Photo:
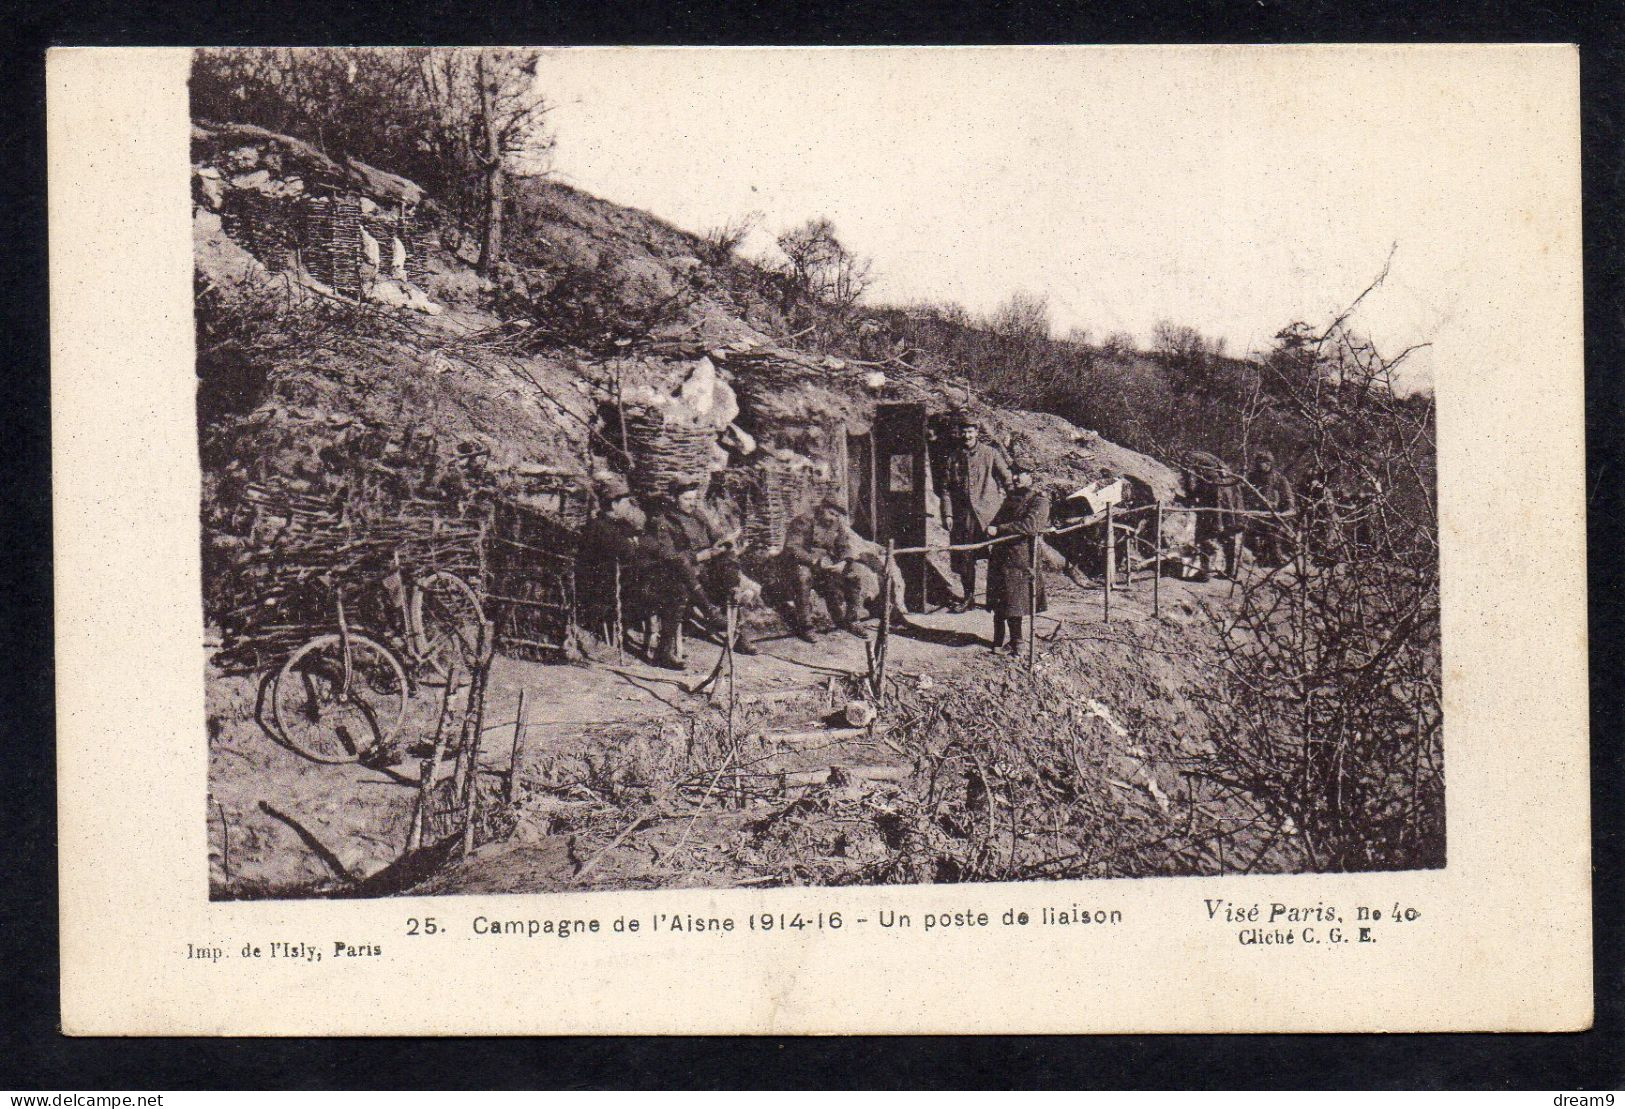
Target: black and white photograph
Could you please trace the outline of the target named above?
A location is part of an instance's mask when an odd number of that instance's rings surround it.
[[[617,51],[471,48],[198,49],[190,64],[190,173],[205,676],[207,892],[213,901],[685,889],[916,885],[1437,870],[1448,863],[1434,375],[1450,368],[1460,305],[1487,279],[1460,254],[1477,239],[1469,210],[1439,203],[1429,152],[1443,132],[1470,149],[1480,122],[1454,105],[1398,118],[1334,81],[1267,104],[1261,74],[1218,51],[1170,52],[1157,67],[1112,51],[861,52]],[[1390,160],[1361,157],[1326,119],[1384,130]],[[1060,924],[1104,924],[1071,888],[1048,909]]]

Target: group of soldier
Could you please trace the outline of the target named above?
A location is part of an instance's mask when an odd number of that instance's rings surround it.
[[[1023,622],[1047,607],[1043,578],[1033,546],[1050,524],[1051,507],[1048,495],[1035,485],[1035,463],[1029,453],[1018,449],[1007,459],[997,448],[983,440],[980,426],[960,413],[949,430],[954,436],[934,477],[943,525],[949,534],[951,567],[960,580],[961,598],[952,611],[963,613],[975,607],[978,563],[988,561],[987,606],[994,617],[993,646],[1015,655],[1021,652]]]
[[[1244,475],[1238,475],[1212,454],[1196,451],[1187,459],[1185,504],[1196,509],[1195,538],[1199,560],[1198,580],[1206,580],[1216,573],[1233,579],[1239,571],[1243,549],[1250,549],[1257,564],[1268,569],[1281,566],[1292,556],[1295,536],[1309,533],[1298,518],[1300,496],[1284,473],[1277,468],[1273,451],[1259,450]],[[1306,490],[1307,499],[1319,504],[1320,488],[1311,484]]]
[[[699,483],[678,483],[653,500],[646,512],[635,503],[625,479],[613,474],[599,474],[595,481],[600,510],[582,531],[576,578],[578,602],[596,627],[618,618],[622,625],[657,620],[660,632],[649,661],[665,669],[685,669],[679,650],[680,630],[691,617],[709,635],[725,643],[730,635],[735,653],[752,656],[757,650],[742,618],[729,619],[729,608],[750,608],[761,598],[761,588],[744,573],[742,532],[718,506],[707,504]],[[765,555],[752,569],[771,577],[770,585],[779,592],[791,631],[801,640],[814,643],[813,594],[821,595],[835,631],[861,638],[865,609],[881,597],[880,580],[885,568],[876,548],[853,531],[840,502],[826,498],[789,522],[782,547]],[[894,575],[893,603],[900,607],[901,597]]]
[[[692,619],[707,634],[746,656],[757,652],[742,619],[729,619],[729,609],[748,608],[761,599],[762,590],[744,572],[742,534],[720,507],[708,504],[698,483],[677,483],[642,509],[621,476],[605,473],[595,479],[599,511],[583,530],[577,564],[577,597],[590,625],[634,624],[656,619],[660,630],[649,661],[665,669],[683,670],[679,630]],[[1050,498],[1035,484],[1033,459],[1018,450],[1010,459],[982,440],[979,426],[960,418],[935,483],[963,596],[954,611],[965,612],[975,605],[978,564],[988,562],[987,605],[994,617],[993,645],[1015,654],[1022,650],[1023,621],[1046,606],[1045,591],[1032,546],[1050,523]],[[854,532],[841,501],[828,497],[789,521],[781,546],[754,561],[751,568],[777,596],[791,634],[806,642],[816,642],[814,596],[821,598],[834,632],[864,638],[861,620],[876,616],[889,591],[893,619],[906,626],[901,575],[895,562],[888,566],[880,547]],[[882,589],[889,572],[893,588]]]
[[[640,505],[622,476],[605,472],[594,477],[598,510],[582,531],[576,566],[576,597],[590,628],[659,624],[648,661],[665,669],[684,670],[680,647],[682,627],[692,621],[706,634],[745,656],[757,653],[743,614],[763,599],[764,587],[746,574],[742,533],[723,505],[708,503],[700,483],[679,483]],[[1007,454],[985,439],[977,423],[959,413],[949,421],[947,447],[934,458],[933,483],[962,597],[951,609],[962,614],[977,605],[979,564],[987,562],[986,606],[993,616],[992,646],[1020,654],[1025,622],[1046,608],[1045,584],[1034,546],[1051,525],[1051,499],[1035,482],[1035,461],[1020,447]],[[1331,557],[1330,545],[1315,527],[1333,500],[1331,475],[1311,475],[1299,491],[1277,467],[1272,453],[1264,449],[1242,475],[1208,452],[1187,457],[1182,503],[1194,509],[1199,579],[1237,576],[1245,547],[1262,567],[1280,566],[1290,558],[1298,539],[1317,560]],[[833,632],[863,638],[862,619],[874,617],[889,592],[893,619],[906,627],[901,573],[878,546],[854,532],[841,501],[827,497],[790,520],[779,548],[754,554],[748,565],[776,598],[791,634],[808,643],[817,641],[814,596],[821,598]],[[411,500],[440,501],[465,509],[497,487],[486,449],[473,440],[459,444],[455,459],[443,462],[432,438],[409,432],[404,441],[380,443],[355,435],[329,443],[296,479],[320,495],[395,503]],[[892,589],[881,588],[889,571]]]

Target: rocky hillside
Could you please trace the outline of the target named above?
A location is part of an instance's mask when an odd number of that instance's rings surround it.
[[[1058,486],[1127,475],[1167,499],[1178,482],[1173,469],[1050,415],[991,408],[941,366],[921,368],[882,334],[872,344],[874,358],[842,359],[803,350],[783,333],[768,274],[657,218],[550,182],[524,182],[510,223],[508,260],[489,281],[475,274],[476,247],[415,183],[352,160],[340,165],[298,139],[250,126],[199,122],[193,132],[194,235],[198,299],[200,432],[211,491],[229,469],[238,479],[311,481],[336,459],[366,453],[357,440],[417,440],[444,461],[471,442],[488,451],[497,473],[539,468],[583,475],[604,468],[630,468],[625,424],[648,414],[712,435],[709,468],[772,462],[816,471],[830,426],[861,430],[877,402],[922,400],[933,413],[963,406],[984,420],[1001,443],[1024,439]]]

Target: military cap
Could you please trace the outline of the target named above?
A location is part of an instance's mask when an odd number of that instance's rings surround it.
[[[593,475],[593,484],[597,494],[601,501],[608,503],[630,496],[630,487],[625,478],[615,472],[601,471]]]

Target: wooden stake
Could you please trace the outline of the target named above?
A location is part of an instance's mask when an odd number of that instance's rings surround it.
[[[624,398],[624,364],[618,362],[616,372],[616,401],[621,444],[624,459],[630,473],[632,465],[629,445]]]
[[[526,689],[522,686],[519,691],[510,760],[510,767],[505,786],[504,800],[510,804],[513,800],[518,775],[523,761],[525,737]]]
[[[727,733],[729,748],[731,752],[737,751],[737,741],[735,731],[736,695],[735,690],[735,658],[734,643],[736,636],[739,618],[738,606],[730,603],[726,610],[727,634],[725,648],[725,656],[728,680]],[[739,808],[744,808],[743,780],[735,775],[736,802]]]
[[[1103,618],[1105,622],[1109,622],[1111,617],[1111,600],[1116,569],[1113,510],[1113,506],[1109,503],[1105,509],[1104,534],[1104,573]]]
[[[877,717],[884,704],[886,657],[889,640],[889,627],[893,598],[891,572],[895,557],[895,539],[888,539],[882,570],[882,614],[877,632],[875,648],[875,676],[874,689]]]
[[[405,851],[409,854],[420,848],[425,825],[432,806],[434,785],[444,753],[446,731],[445,727],[450,715],[450,705],[456,686],[456,666],[454,662],[449,666],[433,739],[430,758],[420,761],[420,786],[416,806],[410,826]]]
[[[222,867],[224,880],[229,883],[231,878],[231,864],[230,849],[229,826],[223,805],[217,801],[216,807],[220,822],[222,839]]]
[[[1163,508],[1160,499],[1156,504],[1155,512],[1153,562],[1153,614],[1160,617],[1160,595],[1161,555],[1163,547]]]
[[[1120,568],[1122,572],[1122,582],[1125,588],[1132,586],[1136,559],[1140,549],[1139,524],[1131,531],[1125,530],[1123,556],[1120,562]]]
[[[726,638],[724,646],[724,660],[729,687],[727,718],[727,733],[730,746],[735,742],[734,719],[736,702],[734,686],[735,673],[734,656],[734,641],[737,633],[738,613],[736,606],[729,604],[726,609]]]
[[[613,633],[617,649],[618,665],[625,667],[624,625],[623,618],[622,583],[621,565],[618,559],[614,562],[614,624]]]
[[[472,685],[470,693],[473,722],[465,781],[464,821],[461,852],[465,856],[472,851],[478,814],[479,792],[478,774],[488,676],[492,660],[488,635],[488,624],[482,624],[479,640],[478,671],[477,682]]]
[[[1039,566],[1038,553],[1039,537],[1036,533],[1029,541],[1030,545],[1029,611],[1026,630],[1027,648],[1027,669],[1030,679],[1035,672],[1034,650],[1036,639],[1036,620],[1038,613],[1038,580]]]

